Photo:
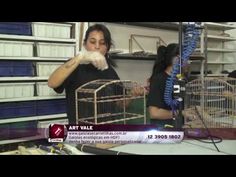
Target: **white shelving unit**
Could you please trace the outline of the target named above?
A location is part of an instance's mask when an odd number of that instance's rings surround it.
[[[76,41],[76,39],[64,39],[50,38],[42,37],[28,36],[12,35],[8,35],[0,34],[0,39],[5,39],[9,40],[9,39],[13,40],[28,41],[46,42],[51,42],[66,43],[75,43]]]
[[[235,37],[229,37],[223,36],[211,35],[207,35],[207,38],[212,40],[221,41],[235,41],[236,39]]]
[[[2,120],[0,120],[0,126],[1,124],[10,123],[23,122],[35,120],[39,121],[40,120],[44,120],[53,119],[53,120],[66,118],[67,115],[65,114],[55,114],[53,115],[37,116],[28,117],[14,118]],[[0,141],[0,145],[7,144],[23,142],[28,141],[36,140],[40,139],[44,139],[45,138],[42,134],[38,134],[35,136],[25,137],[12,139],[6,140],[2,140]]]
[[[67,24],[67,26],[71,26],[70,30],[71,34],[70,33],[70,38],[56,38],[50,37],[34,36],[34,31],[32,35],[33,36],[16,35],[4,34],[0,34],[0,41],[6,41],[29,42],[34,42],[34,54],[32,57],[12,56],[0,56],[0,61],[31,61],[35,63],[40,62],[66,62],[70,57],[39,57],[38,49],[37,48],[37,44],[41,42],[50,44],[49,45],[53,44],[64,45],[62,44],[74,46],[74,56],[79,52],[79,36],[80,22],[49,22],[53,25]],[[34,116],[11,118],[0,118],[0,125],[20,122],[37,121],[41,121],[46,120],[67,118],[66,112],[62,114],[54,114],[39,116]],[[47,82],[49,76],[33,76],[31,77],[0,77],[0,83],[10,83],[15,82],[19,83],[32,82],[36,83],[39,82]],[[49,100],[54,100],[63,99],[66,97],[63,95],[58,95],[56,96],[38,96],[28,97],[10,98],[0,99],[0,104],[17,102],[26,101]],[[7,140],[0,140],[0,144],[5,144],[14,143],[33,140],[40,139],[43,137],[37,135],[36,136],[20,138]],[[37,23],[44,24],[42,22]],[[36,71],[35,74],[39,74]],[[34,68],[37,70],[37,67]],[[32,23],[36,23],[38,22],[34,22]],[[48,22],[45,23],[49,24]],[[37,93],[37,88],[36,91]]]
[[[236,52],[236,49],[226,49],[212,48],[208,48],[207,51],[210,52],[220,52],[231,53]]]
[[[67,116],[65,112],[64,114],[55,114],[51,115],[35,116],[28,117],[14,118],[9,118],[1,120],[0,119],[0,124],[10,123],[23,122],[28,121],[41,120],[56,119],[61,118],[65,118]]]
[[[48,79],[48,77],[44,76],[46,77],[0,77],[0,82],[5,82],[3,81],[7,82],[5,81],[12,81],[10,82],[15,81],[47,81]]]
[[[192,61],[196,67],[197,64],[198,68],[197,70],[203,70],[207,73],[206,70],[211,70],[213,74],[204,74],[204,72],[200,74],[202,75],[195,74],[190,76],[199,76],[203,77],[204,75],[206,76],[210,76],[214,77],[217,76],[221,77],[223,76],[227,76],[227,74],[222,74],[221,72],[226,69],[225,68],[224,66],[229,65],[235,65],[235,69],[236,67],[236,60],[232,61],[233,60],[228,60],[226,56],[229,54],[233,54],[236,53],[236,47],[234,48],[228,48],[224,45],[228,42],[236,41],[236,37],[234,36],[223,35],[227,30],[231,30],[236,29],[236,26],[232,24],[224,23],[203,22],[204,29],[204,33],[203,31],[204,38],[200,44],[200,48],[196,49],[196,53],[197,52],[203,53],[201,49],[204,48],[203,54],[205,55],[203,62],[205,62],[205,64],[201,64],[201,66],[199,66],[200,62],[198,64],[196,61]],[[212,57],[214,57],[214,55],[217,56],[217,59]],[[216,47],[213,46],[216,45]]]
[[[0,60],[17,60],[24,61],[22,60],[31,61],[60,61],[65,62],[69,59],[67,58],[57,58],[49,57],[51,58],[41,57],[1,57],[0,55]]]
[[[26,97],[16,98],[0,99],[0,103],[11,102],[25,101],[29,101],[44,100],[58,99],[62,99],[66,97],[64,96],[35,96],[33,97]]]
[[[205,22],[205,25],[207,25],[209,29],[222,30],[228,30],[235,29],[235,26],[231,25],[232,24],[221,23],[209,22]]]
[[[0,141],[0,145],[9,144],[15,143],[19,143],[29,141],[43,139],[45,138],[41,135],[35,135],[37,136],[33,136],[21,138],[12,139],[6,140],[2,140]]]

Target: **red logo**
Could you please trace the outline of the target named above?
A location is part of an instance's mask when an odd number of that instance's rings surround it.
[[[49,127],[49,142],[63,142],[65,136],[64,131],[64,125],[56,124],[51,124]]]

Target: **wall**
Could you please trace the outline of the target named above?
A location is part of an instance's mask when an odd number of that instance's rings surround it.
[[[111,23],[102,22],[102,24],[106,25],[111,32],[113,40],[115,46],[110,50],[121,50],[125,53],[129,53],[129,40],[131,34],[135,34],[153,36],[158,36],[162,38],[167,44],[174,42],[178,42],[178,32],[176,31],[165,30],[161,29],[157,29],[142,27],[126,25]],[[126,79],[131,80],[138,81],[142,84],[146,85],[146,79],[150,76],[152,69],[154,61],[136,60],[138,61],[132,60],[115,60],[118,66],[116,69],[121,79]],[[236,53],[224,53],[224,57],[222,53],[209,53],[208,61],[221,61],[236,62]],[[157,46],[156,45],[157,39],[143,38],[137,38],[137,40],[142,46],[146,52],[156,53]],[[209,65],[209,69],[215,72],[221,73],[223,65]],[[236,41],[232,41],[234,42],[229,42],[225,43],[225,48],[236,49]],[[191,64],[191,71],[200,71],[200,64]],[[236,65],[224,65],[224,70],[230,71],[234,70]],[[220,42],[218,41],[215,43],[210,43],[208,47],[219,47]],[[230,30],[225,32],[236,37],[236,30]],[[134,44],[132,49],[135,51],[139,51],[141,50],[138,46]],[[94,24],[93,21],[90,25]],[[229,22],[236,24],[235,22]]]
[[[113,40],[115,47],[111,49],[114,50],[121,50],[125,53],[129,53],[129,39],[131,34],[145,35],[152,36],[158,36],[162,38],[167,44],[169,43],[178,42],[178,35],[177,31],[164,30],[151,28],[141,27],[126,25],[110,23],[101,23],[107,26],[110,31],[112,35]],[[118,66],[119,67],[115,68],[117,72],[121,79],[128,80],[137,81],[145,86],[147,78],[150,77],[150,76],[154,62],[155,61],[136,60],[138,61],[132,60],[117,60],[116,58],[116,62]],[[143,38],[142,38],[137,38],[137,40],[142,46],[145,50],[146,52],[150,52],[156,55],[157,47],[156,45],[157,39]],[[134,51],[140,51],[141,49],[136,45],[133,46]],[[91,25],[93,24],[95,23],[91,23]]]

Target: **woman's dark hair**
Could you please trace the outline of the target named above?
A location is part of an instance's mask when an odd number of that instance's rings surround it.
[[[236,78],[236,70],[233,71],[227,75],[229,76],[227,77]]]
[[[159,73],[164,72],[167,67],[172,65],[173,59],[175,56],[179,55],[179,45],[175,43],[172,43],[167,46],[168,47],[164,46],[160,46],[157,51],[157,57],[155,62],[154,65],[151,77],[151,79],[156,75]]]
[[[111,34],[107,27],[101,24],[95,24],[91,26],[87,29],[84,40],[84,44],[88,40],[89,34],[94,31],[98,31],[103,33],[104,37],[105,44],[107,47],[107,53],[105,55],[106,58],[108,63],[109,64],[113,66],[117,66],[115,62],[111,59],[108,53],[111,47],[112,46],[113,46],[112,40],[111,38]]]

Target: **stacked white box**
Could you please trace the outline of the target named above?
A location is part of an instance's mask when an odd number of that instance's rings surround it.
[[[60,96],[65,95],[65,92],[64,92],[60,94],[57,93],[53,90],[55,89],[50,88],[47,83],[48,82],[37,82],[36,85],[37,92],[38,96]]]
[[[49,125],[52,124],[62,124],[63,125],[68,124],[68,119],[67,119],[63,118],[65,119],[60,119],[45,121],[40,121],[38,122],[38,126],[36,127],[41,128],[49,128]]]
[[[34,95],[34,84],[36,83],[0,83],[0,99],[8,98],[12,98],[27,97],[33,97]]]
[[[0,56],[15,57],[33,57],[33,42],[26,42],[12,41],[8,41],[0,40]]]
[[[32,24],[32,28],[33,36],[41,37],[54,38],[70,39],[71,37],[71,29],[72,25],[70,24],[65,24],[53,23],[37,22],[33,22]]]
[[[37,68],[37,75],[40,76],[50,76],[52,73],[53,72],[59,67],[65,63],[62,62],[37,62],[36,66]]]
[[[75,55],[75,44],[69,44],[51,43],[37,43],[37,48],[38,56],[41,57],[56,57],[61,58],[70,57],[74,57]]]

